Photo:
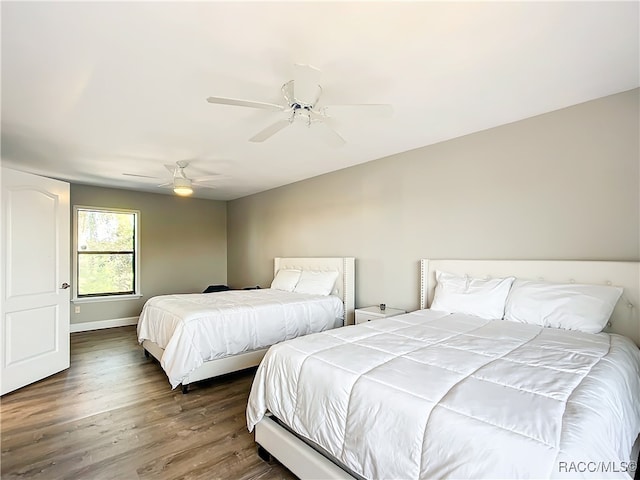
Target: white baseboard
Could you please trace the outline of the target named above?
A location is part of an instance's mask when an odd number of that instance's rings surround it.
[[[88,331],[109,328],[133,325],[137,325],[139,317],[130,317],[98,321],[91,322],[75,323],[70,324],[70,333]]]

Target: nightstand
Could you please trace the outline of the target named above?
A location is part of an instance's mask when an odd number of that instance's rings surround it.
[[[406,313],[406,311],[387,307],[385,310],[381,310],[378,306],[373,306],[369,307],[361,308],[355,310],[355,324],[365,323],[369,321],[374,320],[390,317]]]

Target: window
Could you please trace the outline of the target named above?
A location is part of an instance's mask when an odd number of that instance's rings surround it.
[[[138,268],[139,262],[138,234],[139,212],[133,211],[74,206],[74,300],[92,299],[110,297],[121,300],[123,296],[140,297]]]

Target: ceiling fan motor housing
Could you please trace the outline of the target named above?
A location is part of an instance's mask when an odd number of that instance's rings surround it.
[[[177,188],[190,188],[192,184],[191,180],[187,178],[175,177],[174,180],[174,187]]]
[[[290,80],[282,86],[281,90],[286,102],[291,108],[298,109],[302,108],[309,110],[313,109],[319,99],[322,92],[321,86],[317,85],[306,89],[309,90],[315,90],[314,94],[310,95],[306,98],[300,98],[295,95],[295,80]]]

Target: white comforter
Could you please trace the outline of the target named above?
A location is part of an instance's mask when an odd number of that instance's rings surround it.
[[[268,410],[307,439],[316,443],[354,472],[366,478],[386,479],[447,478],[480,478],[625,477],[632,445],[640,430],[640,354],[638,348],[624,336],[604,334],[585,334],[531,325],[423,310],[418,312],[339,329],[286,342],[271,348],[258,368],[246,412],[250,432]]]
[[[343,305],[339,297],[301,294],[271,289],[230,291],[204,294],[185,294],[157,296],[150,299],[144,305],[138,324],[138,339],[141,344],[145,340],[151,340],[165,350],[160,362],[173,388],[180,384],[186,376],[207,361],[267,347],[284,340],[341,326],[343,317]]]

